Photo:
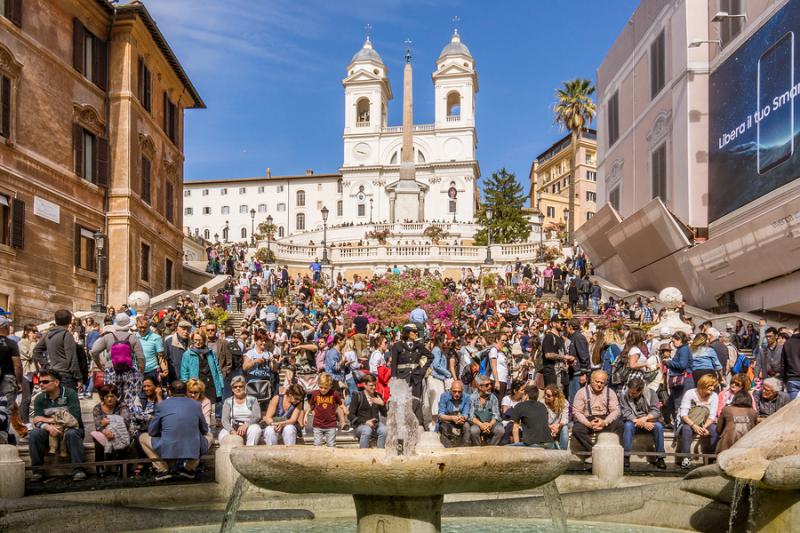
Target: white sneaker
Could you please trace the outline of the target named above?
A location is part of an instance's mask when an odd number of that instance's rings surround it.
[[[681,465],[681,468],[687,470],[691,468],[691,462],[690,458],[686,457],[682,460],[680,467]]]

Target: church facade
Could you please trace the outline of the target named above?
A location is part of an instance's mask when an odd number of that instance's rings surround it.
[[[386,66],[368,38],[349,63],[343,83],[344,102],[343,160],[338,174],[315,175],[310,171],[298,176],[266,176],[235,179],[188,181],[184,182],[184,224],[191,233],[213,241],[215,234],[221,240],[238,241],[250,238],[253,228],[271,215],[278,239],[322,227],[322,206],[329,210],[328,227],[352,223],[449,221],[472,222],[479,201],[478,180],[481,171],[476,157],[475,102],[478,84],[474,58],[455,31],[438,58],[432,76],[435,97],[434,124],[413,124],[412,71],[410,52],[406,54],[403,93],[403,125],[389,127],[388,102],[394,97]]]

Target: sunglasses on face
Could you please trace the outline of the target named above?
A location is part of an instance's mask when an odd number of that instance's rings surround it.
[[[245,388],[244,385],[236,385],[232,386],[232,389],[243,389]]]
[[[40,380],[39,383],[41,385],[45,385],[53,382],[53,380]]]

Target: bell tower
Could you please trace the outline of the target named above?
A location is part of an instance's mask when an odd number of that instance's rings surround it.
[[[353,57],[347,68],[347,76],[342,82],[345,91],[344,150],[344,166],[377,163],[377,146],[371,146],[370,139],[376,139],[387,124],[388,101],[392,99],[391,87],[388,78],[388,69],[373,46],[368,35],[363,46]]]
[[[432,76],[435,88],[435,129],[475,127],[475,95],[478,91],[478,81],[475,69],[475,61],[468,48],[463,43],[456,28],[449,43],[445,46],[436,62],[436,70]]]

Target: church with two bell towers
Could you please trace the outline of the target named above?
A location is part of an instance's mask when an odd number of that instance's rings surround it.
[[[329,214],[328,225],[332,227],[370,223],[417,222],[472,222],[480,199],[477,181],[481,172],[476,158],[475,101],[478,85],[474,58],[456,30],[439,55],[432,76],[435,97],[434,122],[430,124],[414,124],[411,49],[406,49],[402,93],[402,124],[390,125],[388,104],[394,96],[387,67],[369,37],[350,60],[343,80],[344,100],[343,161],[337,173],[317,174],[310,170],[301,175],[273,176],[268,168],[265,176],[230,179],[184,181],[184,225],[191,233],[210,240],[216,235],[225,241],[249,239],[256,223],[272,217],[276,238],[292,237],[323,226],[323,207]]]
[[[389,126],[388,102],[394,97],[386,66],[368,36],[363,46],[352,58],[343,81],[345,96],[343,163],[341,169],[345,210],[360,216],[371,208],[374,221],[396,222],[449,221],[472,222],[479,199],[477,181],[481,172],[476,158],[477,138],[475,128],[475,96],[478,91],[478,81],[474,58],[456,30],[438,57],[432,77],[435,99],[434,120],[433,124],[413,124],[412,69],[411,53],[407,48],[404,72],[402,125]]]

